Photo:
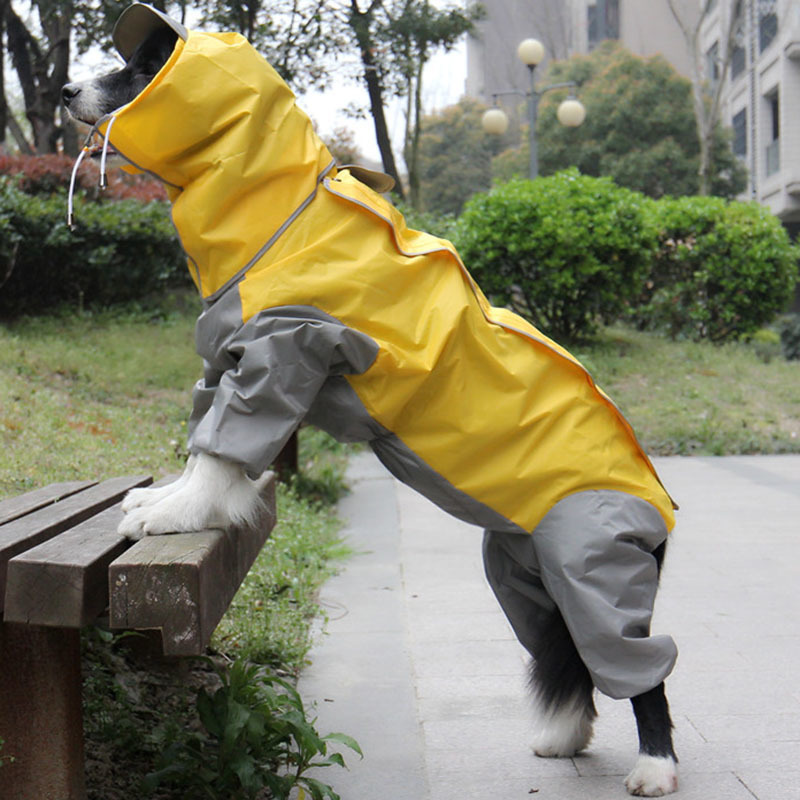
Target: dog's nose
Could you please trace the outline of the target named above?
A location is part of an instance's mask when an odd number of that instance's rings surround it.
[[[63,86],[62,91],[62,97],[65,104],[68,105],[80,94],[81,88],[79,84],[70,83]]]

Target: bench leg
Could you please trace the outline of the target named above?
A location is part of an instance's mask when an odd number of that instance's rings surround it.
[[[13,756],[16,760],[0,767],[0,794],[4,800],[30,800],[34,798],[58,800],[85,800],[85,793],[79,633],[77,629],[54,628],[0,623],[0,737],[6,741],[0,756]]]

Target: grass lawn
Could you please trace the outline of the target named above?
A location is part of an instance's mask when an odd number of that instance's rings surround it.
[[[572,349],[629,419],[645,449],[653,455],[692,454],[710,455],[800,452],[800,361],[787,361],[778,355],[767,362],[754,346],[739,343],[720,346],[686,341],[673,342],[657,335],[637,332],[626,328],[610,328],[591,346]]]

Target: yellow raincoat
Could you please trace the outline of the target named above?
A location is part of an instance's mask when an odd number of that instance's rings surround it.
[[[189,447],[242,463],[255,474],[267,466],[297,425],[306,417],[344,439],[367,439],[394,473],[458,516],[495,529],[532,531],[559,499],[592,488],[630,493],[651,503],[671,530],[674,507],[625,419],[575,358],[520,317],[490,305],[448,242],[407,228],[402,215],[347,168],[339,171],[283,80],[241,35],[190,32],[155,78],[136,99],[99,123],[113,147],[136,167],[158,176],[168,186],[173,218],[206,309],[198,324],[198,346],[207,370],[196,389]]]

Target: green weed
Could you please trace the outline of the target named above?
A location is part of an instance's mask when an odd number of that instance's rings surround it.
[[[285,800],[294,786],[308,791],[314,800],[340,800],[331,787],[304,774],[310,769],[335,765],[345,767],[341,753],[328,753],[328,744],[336,740],[361,755],[360,747],[352,738],[340,733],[319,734],[309,720],[300,696],[289,683],[252,665],[237,660],[229,669],[217,670],[220,686],[212,695],[202,688],[197,694],[197,712],[203,727],[198,731],[172,731],[173,741],[168,741],[155,771],[144,780],[143,787],[148,793],[164,783],[177,788],[187,797],[206,797],[221,800],[244,800],[254,798],[266,788],[274,800]]]

